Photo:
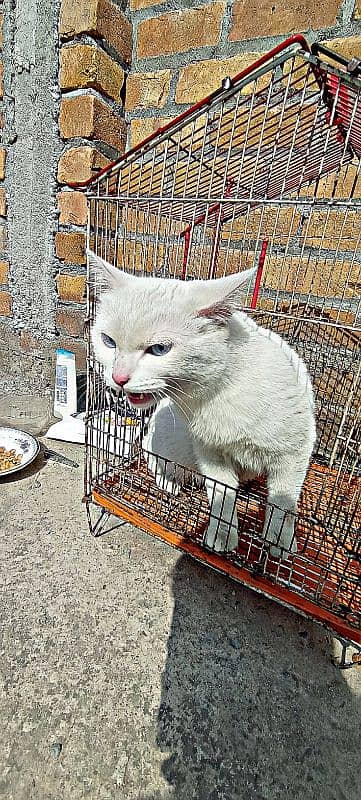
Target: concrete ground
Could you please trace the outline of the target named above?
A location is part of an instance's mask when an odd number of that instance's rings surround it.
[[[219,800],[354,800],[361,797],[361,746],[360,721],[361,668],[340,672],[331,664],[332,641],[321,628],[209,571],[129,525],[95,540],[88,533],[82,494],[82,449],[59,442],[51,446],[81,464],[77,469],[41,457],[30,472],[0,483],[1,582],[0,797],[12,800]]]

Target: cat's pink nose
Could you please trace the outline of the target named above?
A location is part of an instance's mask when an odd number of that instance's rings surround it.
[[[128,373],[117,372],[115,369],[112,374],[113,381],[117,384],[122,387],[128,382],[130,378],[130,374]]]

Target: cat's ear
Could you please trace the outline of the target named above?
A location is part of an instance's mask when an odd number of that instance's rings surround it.
[[[196,316],[207,318],[219,324],[226,322],[232,315],[236,311],[241,309],[244,301],[244,296],[257,272],[257,268],[253,268],[248,270],[218,279],[206,281],[194,282],[197,283],[198,300],[196,312]],[[191,287],[195,285],[190,284]]]
[[[92,251],[88,249],[86,250],[89,268],[89,278],[91,286],[97,294],[122,287],[129,277],[126,273],[115,267],[108,262],[98,256]]]

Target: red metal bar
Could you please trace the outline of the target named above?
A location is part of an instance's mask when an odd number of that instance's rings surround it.
[[[188,255],[190,246],[191,226],[189,226],[186,230],[181,233],[181,237],[184,235],[185,240],[182,267],[181,280],[185,280],[187,268]]]
[[[95,175],[85,181],[79,182],[72,182],[67,184],[73,188],[85,188],[104,175],[110,172],[116,166],[120,164],[131,155],[139,151],[147,144],[156,139],[159,135],[172,129],[175,124],[188,118],[193,112],[209,105],[218,94],[224,90],[218,89],[179,115],[166,125],[159,128],[137,145],[115,160],[101,170]],[[288,38],[258,59],[235,76],[231,81],[235,83],[243,79],[283,51],[293,45],[298,44],[301,49],[311,52],[310,46],[304,36],[300,34],[296,34]]]
[[[212,205],[208,211],[209,212],[204,212],[191,224],[186,227],[180,234],[180,237],[185,237],[185,242],[181,280],[185,280],[187,262],[190,245],[191,233],[195,226],[205,221],[205,219],[221,208],[221,203],[218,202]],[[225,197],[229,197],[234,183],[233,177],[226,181],[227,187],[225,191]],[[216,260],[212,255],[212,261]],[[219,244],[219,236],[218,238],[218,246]]]
[[[337,125],[338,131],[337,138],[341,143],[345,141],[348,129],[351,127],[351,121],[353,116],[353,124],[350,133],[349,144],[351,144],[357,156],[360,157],[361,153],[361,113],[359,105],[354,114],[354,105],[356,98],[352,101],[352,96],[347,85],[341,83],[339,76],[325,73],[324,76],[324,81],[326,92],[325,101],[331,94],[331,103],[333,104],[337,99],[336,112],[333,119],[333,125]],[[332,115],[332,109],[326,113],[326,121],[330,123]]]
[[[219,210],[221,203],[218,202],[214,204],[209,208],[208,212],[204,212],[197,218],[196,218],[194,222],[186,227],[180,234],[181,237],[186,236],[187,233],[190,233],[193,228],[205,221],[206,217],[211,215],[215,212]]]
[[[258,296],[260,287],[261,280],[268,244],[268,240],[264,238],[262,245],[257,271],[255,284],[252,297],[251,304],[251,309],[255,309],[257,305]]]

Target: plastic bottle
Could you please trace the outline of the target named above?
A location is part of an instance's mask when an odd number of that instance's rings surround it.
[[[54,416],[61,418],[68,417],[77,412],[77,390],[76,377],[75,354],[64,349],[57,349],[56,354],[56,376],[55,387],[54,410]]]

